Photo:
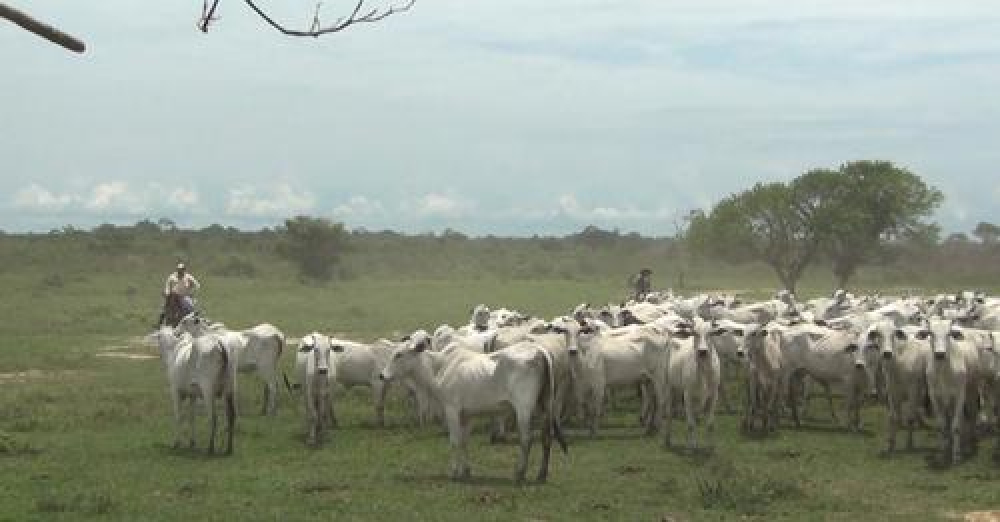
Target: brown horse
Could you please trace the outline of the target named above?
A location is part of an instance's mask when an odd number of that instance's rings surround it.
[[[172,327],[176,327],[185,314],[180,294],[171,293],[166,295],[158,326],[167,325]]]

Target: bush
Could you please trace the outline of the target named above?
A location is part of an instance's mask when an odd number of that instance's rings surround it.
[[[255,265],[251,262],[238,256],[231,255],[226,261],[212,270],[211,274],[224,277],[237,277],[252,278],[256,276],[257,270]]]

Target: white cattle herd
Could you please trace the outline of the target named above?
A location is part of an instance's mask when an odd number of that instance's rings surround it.
[[[540,422],[543,456],[537,480],[545,481],[553,440],[566,452],[562,423],[574,419],[594,435],[598,431],[609,393],[618,388],[637,389],[642,397],[638,419],[649,435],[661,431],[664,445],[670,447],[674,412],[684,412],[689,448],[698,448],[697,428],[700,417],[706,444],[711,444],[717,402],[730,409],[725,383],[742,383],[744,431],[775,431],[784,415],[800,426],[810,382],[825,390],[833,420],[839,423],[830,388],[837,387],[844,398],[846,429],[856,431],[862,428],[861,407],[866,400],[883,404],[887,410],[886,453],[895,451],[898,429],[905,425],[907,447],[912,448],[914,427],[934,423],[938,429],[942,460],[956,462],[975,445],[978,423],[995,421],[1000,435],[1000,299],[975,292],[929,297],[855,296],[839,290],[832,297],[800,302],[784,290],[768,300],[743,305],[736,296],[702,295],[686,298],[667,293],[652,293],[643,300],[595,307],[583,303],[565,316],[542,320],[513,310],[476,305],[468,325],[416,331],[399,341],[381,339],[372,343],[334,338],[319,332],[308,333],[297,343],[295,385],[285,376],[288,389],[297,388],[304,404],[307,443],[319,444],[328,428],[336,427],[333,387],[369,386],[372,390],[376,424],[384,425],[386,391],[394,383],[410,398],[416,423],[444,421],[451,449],[450,475],[457,480],[471,475],[467,449],[472,415],[490,415],[494,437],[499,437],[510,419],[517,427],[521,450],[515,480],[524,481],[533,436],[532,421]],[[205,400],[211,421],[209,451],[215,450],[218,397],[226,403],[226,452],[232,452],[236,372],[253,372],[266,383],[263,413],[275,414],[280,359],[286,344],[284,334],[268,323],[237,332],[190,314],[175,328],[163,327],[154,334],[165,365],[176,419],[176,446],[183,442],[184,400],[188,400],[189,445],[195,446],[195,400]]]

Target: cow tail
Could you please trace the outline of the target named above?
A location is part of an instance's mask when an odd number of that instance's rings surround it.
[[[564,453],[568,453],[568,447],[562,431],[558,417],[555,413],[555,380],[552,356],[547,350],[540,350],[543,355],[545,372],[543,385],[542,400],[546,409],[546,418],[547,420],[545,429],[550,431],[556,439]]]

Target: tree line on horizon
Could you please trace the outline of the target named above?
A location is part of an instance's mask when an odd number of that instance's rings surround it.
[[[574,270],[591,275],[600,266],[619,265],[623,275],[642,266],[667,266],[674,278],[666,283],[685,287],[685,275],[699,264],[723,262],[729,264],[762,263],[771,269],[785,288],[793,291],[807,269],[817,266],[829,267],[837,287],[846,287],[862,265],[888,266],[916,253],[924,264],[946,264],[949,259],[931,254],[947,254],[968,264],[1000,257],[1000,226],[982,221],[970,232],[978,241],[961,232],[942,239],[940,226],[929,220],[945,196],[913,173],[887,161],[864,161],[847,162],[836,169],[812,169],[788,182],[762,182],[720,200],[709,210],[692,210],[670,235],[651,237],[589,225],[576,233],[559,236],[506,237],[466,235],[450,228],[438,233],[408,234],[387,230],[346,229],[345,225],[323,217],[295,216],[274,227],[251,232],[217,224],[197,229],[182,229],[169,218],[145,219],[131,225],[102,224],[87,231],[70,225],[43,234],[4,234],[6,238],[55,239],[85,243],[89,252],[116,255],[165,243],[178,259],[192,254],[196,242],[224,242],[232,252],[250,251],[251,255],[230,255],[220,273],[239,276],[254,275],[254,256],[267,253],[294,265],[302,280],[328,281],[386,264],[380,257],[412,254],[410,262],[432,273],[443,262],[435,259],[447,249],[452,271],[464,264],[484,264],[496,272],[572,279]],[[346,257],[356,260],[349,270],[343,267]],[[504,269],[503,263],[518,265],[515,269]],[[571,264],[565,257],[580,257]],[[560,264],[557,270],[545,265]]]

